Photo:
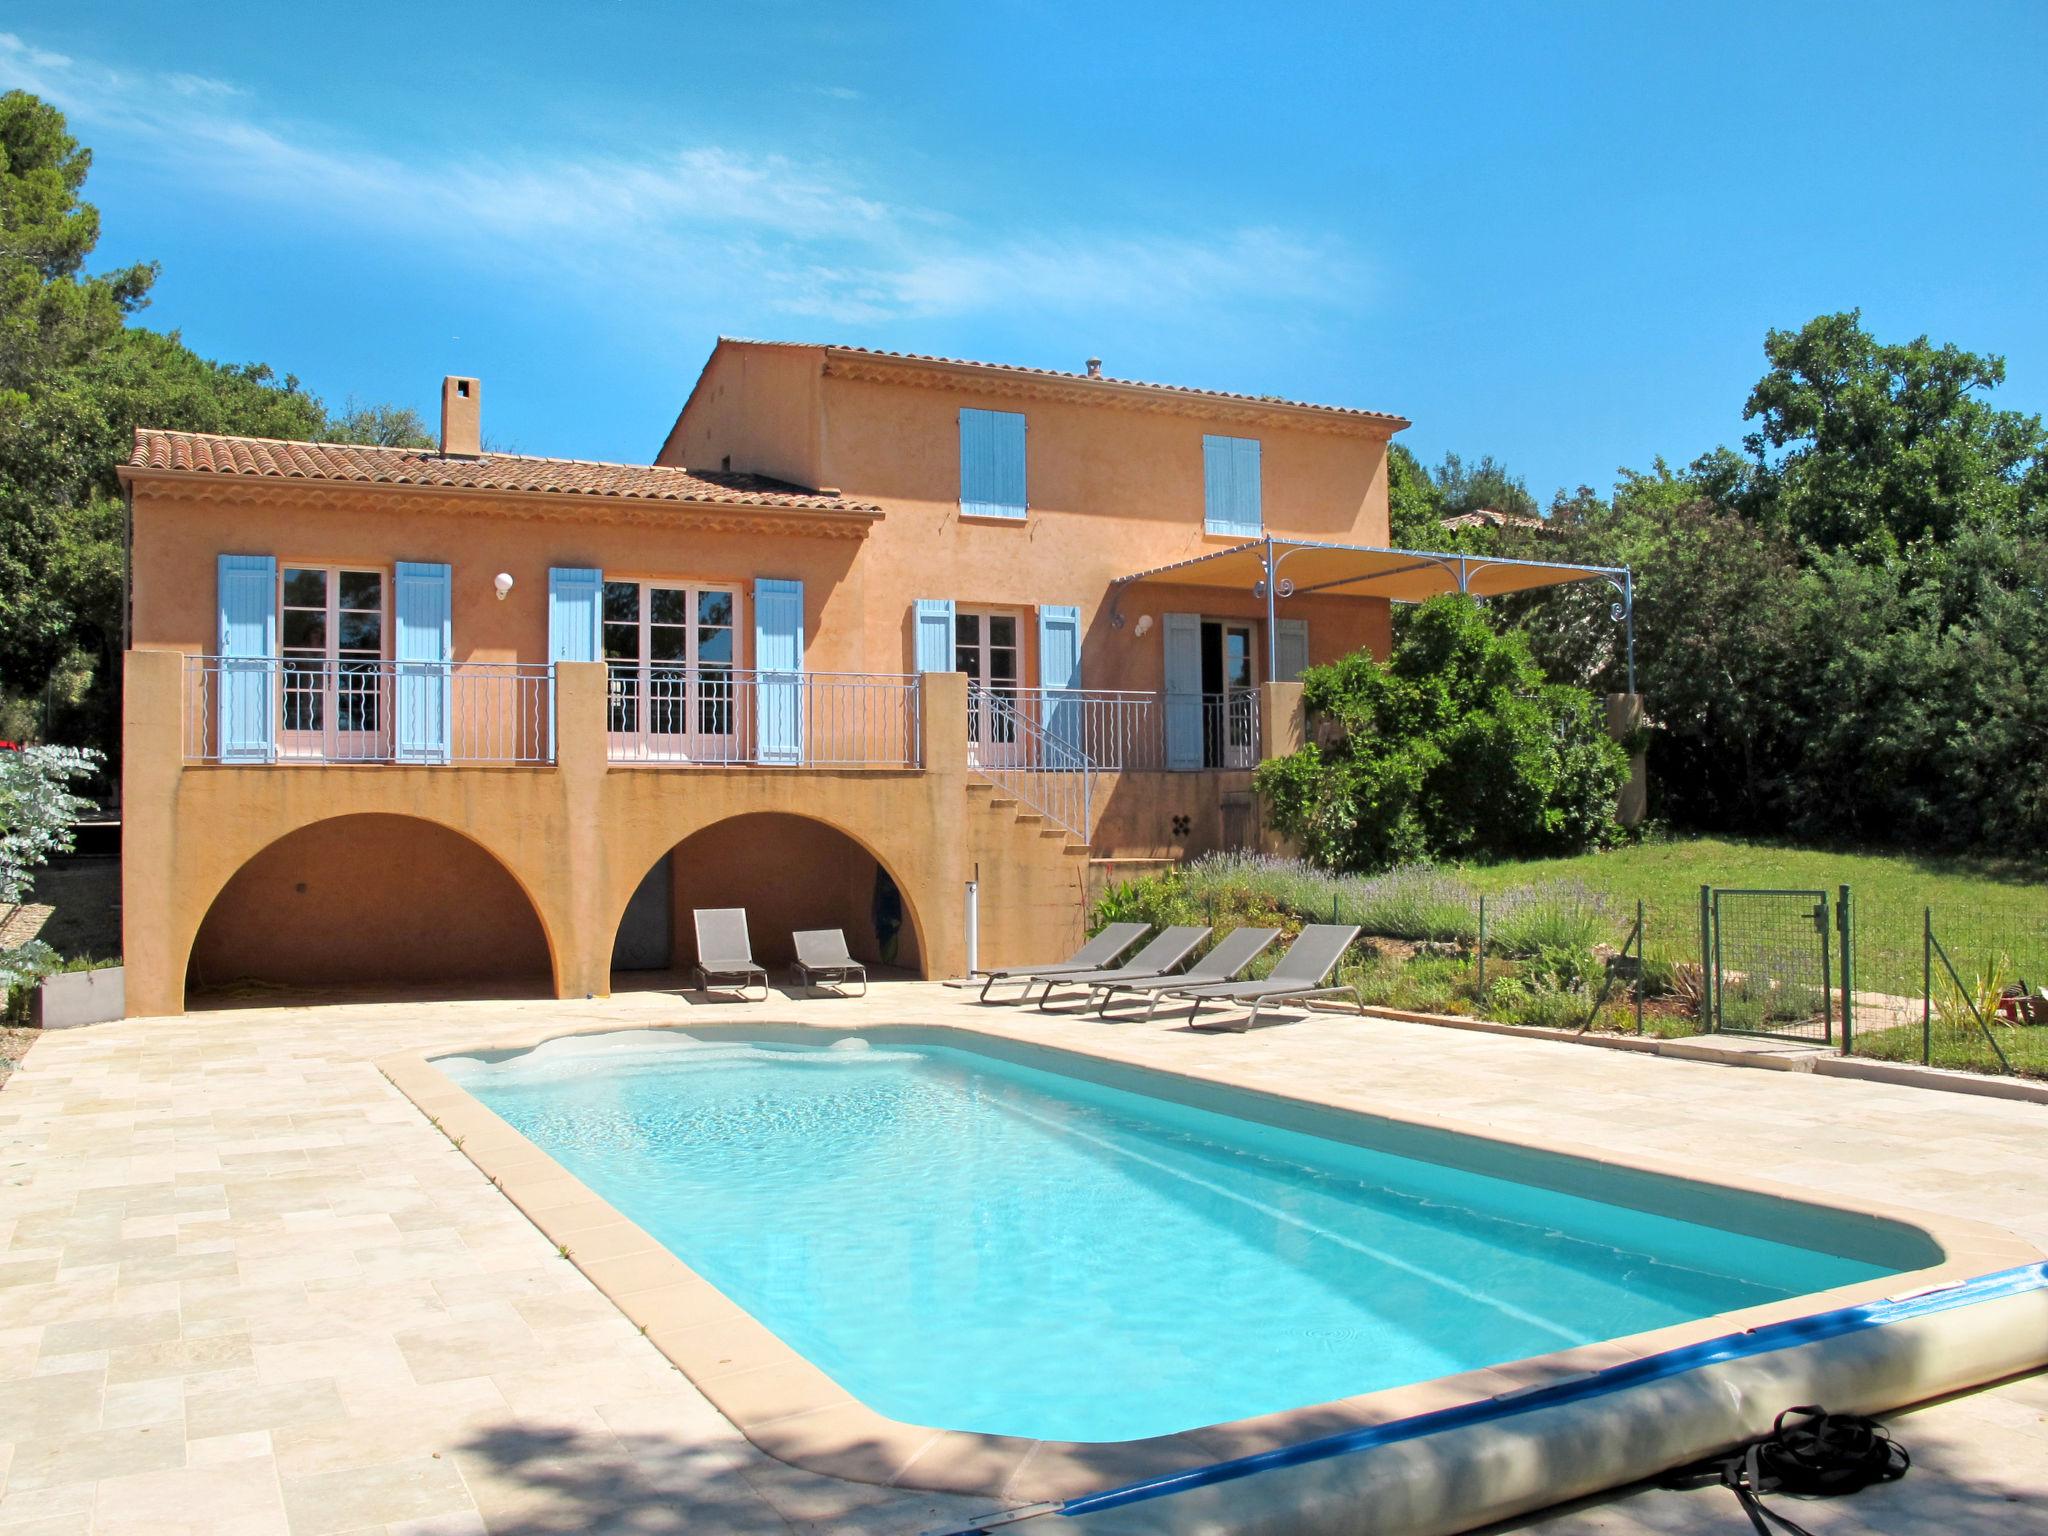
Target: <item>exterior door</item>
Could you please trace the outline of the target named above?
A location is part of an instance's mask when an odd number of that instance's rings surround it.
[[[955,612],[955,670],[966,673],[969,681],[969,759],[978,766],[1016,766],[1024,750],[1020,726],[1020,621],[1015,614],[979,611]]]
[[[375,760],[389,755],[385,667],[385,576],[379,571],[286,565],[279,574],[280,653],[281,661],[279,756],[286,759]]]
[[[743,761],[735,670],[735,597],[731,590],[666,583],[605,580],[602,597],[602,641],[608,672],[608,727],[614,756],[665,761]]]
[[[1256,708],[1255,634],[1251,624],[1208,620],[1202,625],[1203,707],[1203,766],[1246,769],[1255,766]]]

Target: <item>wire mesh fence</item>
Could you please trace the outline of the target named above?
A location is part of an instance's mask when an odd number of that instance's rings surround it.
[[[1288,860],[1212,855],[1159,884],[1154,897],[1108,915],[1207,924],[1219,935],[1244,924],[1342,923],[1362,930],[1341,974],[1370,1006],[1575,1031],[1592,1029],[1674,1036],[1713,1032],[1756,1036],[1872,1058],[1972,1071],[2048,1077],[2048,913],[2037,917],[2018,893],[1991,889],[1983,902],[1915,903],[1909,890],[1837,887],[1791,890],[1703,887],[1681,904],[1667,888],[1658,903],[1594,892],[1573,881],[1539,881],[1507,890],[1479,891],[1455,870],[1405,869],[1374,876],[1339,876]]]

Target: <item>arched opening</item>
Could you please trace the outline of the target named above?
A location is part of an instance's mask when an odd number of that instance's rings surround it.
[[[542,922],[525,890],[495,857],[471,839],[436,823],[401,815],[360,814],[331,818],[293,831],[260,851],[233,875],[213,901],[195,937],[187,967],[187,1000],[203,1007],[243,999],[271,1000],[279,990],[337,995],[552,996],[552,951]]]
[[[710,907],[745,907],[754,957],[772,972],[782,972],[794,955],[792,934],[799,929],[836,928],[844,930],[850,952],[868,965],[922,975],[925,970],[921,936],[909,893],[865,845],[829,824],[801,815],[763,812],[730,817],[690,835],[655,862],[630,899],[618,925],[612,961],[614,990],[643,990],[678,986],[696,958],[692,911]]]

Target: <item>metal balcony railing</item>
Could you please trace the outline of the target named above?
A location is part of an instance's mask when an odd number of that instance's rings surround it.
[[[917,676],[888,674],[758,672],[750,669],[629,662],[609,663],[607,707],[608,750],[611,761],[671,765],[915,768],[921,764],[921,685]]]
[[[545,665],[485,662],[414,663],[372,659],[303,657],[242,658],[187,656],[182,710],[185,760],[206,763],[262,763],[283,762],[459,764],[536,764],[550,762],[551,669]]]
[[[1165,695],[1153,692],[975,688],[972,693],[1000,698],[1005,708],[1033,724],[1060,749],[1049,755],[996,738],[970,711],[970,744],[978,762],[985,757],[1005,768],[1034,771],[1049,767],[1065,771],[1074,752],[1103,772],[1251,768],[1259,761],[1260,714],[1256,687],[1196,695]],[[994,714],[989,721],[1000,725],[1005,716]]]

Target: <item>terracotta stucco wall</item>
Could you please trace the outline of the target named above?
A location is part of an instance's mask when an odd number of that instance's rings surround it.
[[[820,348],[738,348],[721,344],[708,361],[656,462],[710,471],[728,467],[769,476],[810,488],[833,484],[821,466],[818,402]]]
[[[741,657],[752,663],[752,583],[759,577],[799,578],[805,585],[806,631],[814,667],[860,670],[864,572],[858,540],[713,531],[679,522],[622,523],[606,520],[601,506],[586,519],[518,516],[519,502],[479,497],[462,511],[422,510],[422,499],[400,492],[371,491],[347,497],[256,505],[161,496],[139,485],[133,496],[133,645],[208,654],[218,650],[217,556],[226,553],[275,555],[280,564],[350,565],[390,572],[395,561],[447,562],[452,568],[452,636],[456,660],[541,662],[547,659],[547,586],[550,567],[596,567],[615,577],[660,578],[736,587],[741,595]],[[492,584],[500,571],[514,576],[513,593],[500,602]]]
[[[1203,434],[1258,438],[1261,443],[1265,525],[1277,535],[1383,545],[1387,534],[1386,443],[1376,435],[1314,431],[1279,423],[1133,409],[1111,396],[1088,402],[1013,396],[963,382],[944,388],[823,374],[824,350],[725,345],[714,356],[714,370],[746,368],[762,409],[778,420],[815,401],[820,478],[850,496],[880,502],[888,511],[861,553],[867,665],[877,671],[912,667],[911,605],[920,597],[1011,611],[1026,622],[1026,682],[1036,681],[1035,611],[1039,604],[1077,605],[1082,610],[1084,687],[1156,689],[1163,683],[1163,612],[1252,620],[1263,644],[1265,605],[1249,591],[1147,587],[1125,596],[1123,629],[1109,625],[1109,584],[1115,578],[1229,547],[1243,540],[1204,534]],[[958,414],[963,407],[1019,412],[1027,417],[1028,516],[1020,522],[960,516]],[[710,388],[709,372],[663,448],[662,462],[714,467],[729,454],[735,468],[763,468],[747,458],[753,440],[733,387]],[[1282,615],[1308,620],[1312,662],[1327,662],[1365,645],[1384,652],[1390,638],[1390,605],[1370,598],[1325,596],[1284,600]],[[1141,613],[1156,621],[1146,637],[1134,634]]]
[[[247,979],[316,986],[463,981],[502,983],[552,979],[547,937],[529,900],[495,857],[456,832],[408,816],[369,814],[318,821],[269,845],[235,873],[214,901],[195,940],[188,973],[191,985],[203,989]]]
[[[125,695],[123,915],[128,1007],[135,1016],[182,1012],[189,959],[203,919],[223,892],[253,864],[250,889],[273,893],[290,868],[271,872],[264,852],[304,828],[338,828],[337,818],[387,817],[463,835],[524,892],[553,953],[554,987],[562,997],[605,993],[619,921],[636,886],[663,853],[730,819],[773,813],[841,832],[888,867],[902,892],[924,975],[957,975],[964,968],[964,885],[975,859],[1002,864],[1013,897],[982,908],[983,963],[1036,959],[1079,926],[1079,882],[1070,875],[1086,854],[1009,810],[993,810],[967,788],[965,682],[957,673],[924,678],[922,712],[930,733],[922,770],[695,769],[616,766],[605,760],[603,667],[591,663],[559,668],[560,755],[554,765],[514,768],[443,766],[187,766],[181,759],[182,656],[166,651],[130,651]],[[414,883],[404,864],[441,837],[434,833],[381,845],[389,880],[380,880],[374,857],[356,875],[370,888],[357,911],[333,910],[333,922],[385,928],[411,956],[419,920],[395,895]],[[337,974],[336,954],[361,960],[363,986],[401,978],[349,935],[310,923],[276,937],[307,945],[305,976]],[[464,974],[520,974],[531,967],[531,945],[504,934],[487,956],[463,955]],[[253,913],[240,954],[252,955]],[[702,900],[727,905],[707,882]],[[838,873],[857,881],[852,860]]]

